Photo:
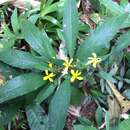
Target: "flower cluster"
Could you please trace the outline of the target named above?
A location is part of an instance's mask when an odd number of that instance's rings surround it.
[[[80,75],[82,75],[80,71],[78,70],[76,70],[72,67],[74,67],[72,63],[73,63],[73,59],[69,59],[67,56],[64,60],[63,67],[64,65],[63,72],[61,73],[65,74],[69,74],[70,71],[71,76],[70,80],[72,83],[76,81],[77,80],[83,80],[83,77]],[[101,58],[97,57],[98,56],[94,53],[92,53],[92,57],[88,57],[88,63],[87,61],[86,65],[90,65],[91,64],[95,69],[100,62],[101,62]],[[48,70],[45,70],[45,75],[43,76],[43,80],[50,80],[48,81],[53,82],[53,77],[54,79],[55,75],[53,72],[49,72]],[[49,68],[53,68],[53,64],[50,62],[48,62],[48,66]]]

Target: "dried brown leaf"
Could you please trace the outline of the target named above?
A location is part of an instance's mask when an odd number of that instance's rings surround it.
[[[119,120],[121,111],[120,110],[120,106],[118,102],[113,96],[109,95],[107,98],[108,105],[109,109],[110,119],[110,123],[111,125],[115,125],[118,121]]]
[[[130,101],[128,100],[123,96],[121,94],[116,88],[114,84],[110,81],[107,80],[107,82],[113,93],[115,97],[120,105],[121,109],[122,114],[123,113],[127,112],[130,108]]]

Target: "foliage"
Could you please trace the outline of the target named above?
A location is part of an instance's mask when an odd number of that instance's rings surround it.
[[[8,24],[6,25],[5,18],[0,19],[4,21],[0,40],[0,121],[0,126],[4,127],[10,124],[17,124],[17,114],[21,107],[21,109],[26,111],[24,117],[28,125],[26,129],[37,130],[35,129],[44,130],[62,130],[66,127],[68,127],[67,120],[70,116],[75,117],[71,127],[75,130],[95,130],[105,124],[102,129],[110,130],[116,127],[123,129],[129,130],[129,119],[124,121],[120,120],[120,117],[115,116],[113,113],[117,107],[109,108],[112,106],[120,106],[119,114],[126,110],[126,114],[130,108],[130,101],[124,100],[125,96],[129,99],[129,91],[130,77],[128,73],[130,65],[129,58],[130,60],[129,49],[130,44],[129,39],[130,32],[129,29],[129,19],[128,2],[124,1],[119,4],[114,2],[111,0],[98,0],[98,2],[92,1],[95,8],[98,3],[98,14],[102,21],[99,20],[96,25],[97,27],[93,29],[81,21],[80,10],[77,9],[77,0],[41,0],[41,6],[35,9],[30,9],[19,14],[17,8],[14,9]],[[4,17],[5,15],[5,10],[1,9]],[[127,106],[121,108],[122,104]],[[108,97],[112,97],[109,102]]]

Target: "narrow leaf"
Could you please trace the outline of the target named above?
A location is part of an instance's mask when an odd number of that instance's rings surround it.
[[[113,48],[113,52],[118,53],[118,54],[124,50],[122,49],[124,49],[130,45],[129,37],[130,35],[130,31],[126,32],[128,33],[125,33],[119,37],[118,41],[116,43],[115,47]]]
[[[0,89],[0,103],[2,103],[9,100],[13,99],[17,97],[19,97],[31,92],[36,90],[44,84],[45,84],[45,81],[43,81],[42,76],[37,74],[30,73],[28,74],[23,74],[14,78],[10,80],[1,88]]]
[[[25,39],[32,48],[38,53],[43,56],[47,58],[54,57],[55,55],[55,53],[52,47],[50,40],[47,36],[45,32],[44,33],[41,31],[33,24],[29,21],[25,20],[22,20],[21,24],[22,34],[23,34]]]
[[[108,116],[110,116],[108,111],[106,111],[105,116],[105,118],[106,130],[110,130],[110,123],[109,120],[110,122],[110,117]]]
[[[31,129],[32,130],[47,130],[47,125],[46,127],[48,119],[48,118],[45,114],[45,112],[41,106],[39,105],[31,105],[27,107],[26,110],[27,118],[29,125]]]
[[[94,127],[92,127],[80,125],[74,125],[74,130],[98,130]]]
[[[109,80],[115,83],[116,81],[112,76],[112,74],[110,73],[106,73],[105,71],[101,71],[96,75],[99,76],[101,78],[106,79],[104,80]]]
[[[116,15],[118,15],[125,12],[125,11],[120,5],[115,2],[111,0],[99,0],[99,2],[103,5],[110,11]]]
[[[40,104],[54,92],[55,88],[53,85],[47,86],[48,88],[47,89],[43,88],[37,96],[35,100],[36,103],[39,104]]]
[[[67,115],[67,111],[70,101],[71,92],[70,89],[70,82],[67,80],[65,80],[61,85],[59,89],[56,92],[52,100],[51,101],[49,108],[49,130],[63,130],[65,121]]]
[[[63,27],[64,33],[65,43],[69,53],[70,57],[73,57],[75,52],[76,46],[76,41],[78,33],[78,27],[79,29],[78,24],[79,26],[78,21],[78,12],[76,8],[76,0],[67,0],[66,4],[65,5],[64,11],[63,22]]]
[[[95,114],[96,124],[97,122],[98,126],[100,126],[102,122],[103,116],[103,112],[100,106],[98,106],[98,107]]]
[[[14,32],[17,33],[18,33],[19,28],[19,24],[17,12],[17,11],[16,7],[15,10],[14,10],[12,15],[11,18],[11,24]]]
[[[35,57],[28,52],[26,52],[18,50],[12,49],[10,49],[4,52],[0,53],[0,61],[4,61],[3,62],[13,66],[16,67],[24,69],[35,69],[44,70],[48,68],[48,65],[47,64],[43,62],[39,59]]]

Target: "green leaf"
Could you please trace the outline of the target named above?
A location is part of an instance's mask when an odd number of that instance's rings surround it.
[[[105,116],[105,118],[106,130],[110,130],[110,124],[109,119],[110,121],[110,116],[108,111],[106,111]]]
[[[123,50],[129,46],[130,44],[129,39],[130,33],[130,31],[129,31],[125,33],[120,36],[117,41],[115,45],[112,49],[110,57],[109,57],[112,63],[116,61],[116,62],[120,62],[122,60],[123,56]]]
[[[130,130],[130,119],[122,121],[119,125],[118,130]]]
[[[55,88],[53,85],[46,86],[49,87],[47,89],[43,88],[37,96],[35,100],[36,103],[39,104],[40,104],[54,92]]]
[[[82,100],[84,96],[83,92],[79,89],[73,86],[71,88],[71,93],[72,91],[71,96],[71,105],[78,106],[80,105]]]
[[[72,57],[73,57],[75,52],[76,46],[76,41],[78,34],[78,27],[79,29],[78,24],[79,26],[78,19],[78,12],[76,8],[76,0],[67,0],[67,4],[66,2],[64,10],[63,23],[63,27],[64,33],[65,43],[68,50],[68,52],[71,58]]]
[[[45,84],[45,82],[42,78],[42,75],[34,74],[35,73],[31,73],[27,74],[23,74],[12,79],[8,81],[5,85],[6,86],[1,87],[0,90],[0,103],[2,103],[9,100],[13,99],[17,97],[19,97],[34,91],[41,87]]]
[[[78,119],[81,125],[88,126],[92,126],[93,124],[90,120],[84,117],[81,117]]]
[[[3,46],[1,47],[0,48],[0,53],[9,49],[13,47],[15,43],[15,39],[14,38],[8,39],[4,38],[0,40],[0,46]]]
[[[10,78],[11,75],[11,78],[16,76],[20,74],[21,72],[17,69],[10,66],[2,62],[0,62],[0,70],[1,76],[2,74],[5,78],[5,80],[11,79]]]
[[[18,111],[19,105],[15,104],[11,105],[13,104],[5,106],[4,106],[0,108],[0,126],[2,126],[6,125],[11,121],[12,121],[13,118],[17,111]]]
[[[130,89],[126,89],[123,93],[124,96],[128,99],[130,99]]]
[[[101,71],[96,75],[99,76],[101,78],[106,79],[104,80],[109,80],[113,82],[115,82],[117,81],[113,78],[111,73],[106,73],[105,71]]]
[[[123,8],[118,4],[115,2],[111,0],[99,0],[99,2],[103,5],[110,11],[114,14],[117,15],[119,15],[125,12]]]
[[[47,64],[43,62],[39,59],[35,57],[28,52],[26,52],[18,50],[12,49],[10,49],[1,53],[0,54],[0,61],[2,61],[7,64],[12,65],[12,66],[24,69],[35,69],[44,70],[48,68],[48,65]]]
[[[65,121],[67,114],[68,107],[70,102],[71,91],[70,86],[71,88],[70,83],[68,80],[65,80],[61,85],[57,91],[56,92],[52,100],[51,101],[49,108],[49,130],[63,130]]]
[[[19,24],[17,12],[17,8],[14,9],[16,10],[14,10],[12,15],[11,18],[11,23],[13,30],[16,34],[18,33],[20,26],[19,28]]]
[[[25,20],[22,20],[21,24],[22,34],[23,34],[25,39],[28,43],[35,51],[41,55],[46,59],[52,57],[50,58],[55,57],[55,52],[52,47],[50,40],[46,34],[44,31],[44,33],[41,31],[33,24],[29,21]]]
[[[128,0],[121,0],[119,5],[118,3],[113,1],[114,0],[99,0],[102,6],[103,5],[104,5],[108,11],[109,12],[111,12],[111,15],[115,15],[113,16],[119,15],[124,13],[129,12],[129,4],[126,3],[129,3]],[[125,21],[122,25],[121,27],[123,28],[128,27],[130,26],[129,20],[130,22],[130,15],[126,21],[125,19]]]
[[[123,50],[124,49],[130,45],[129,37],[130,35],[130,31],[129,31],[125,33],[118,38],[118,41],[117,41],[115,46],[112,51],[114,52],[112,53],[117,53],[118,54],[122,52]]]
[[[98,106],[98,107],[95,114],[96,124],[97,122],[98,126],[100,126],[102,122],[103,116],[103,112],[100,106]]]
[[[26,110],[27,118],[29,125],[31,129],[32,130],[47,130],[47,124],[48,118],[45,114],[45,112],[41,106],[39,105],[31,105],[27,107]]]
[[[16,39],[16,37],[10,30],[7,24],[4,24],[3,30],[4,34],[4,38],[11,39]]]
[[[57,19],[51,16],[45,16],[42,18],[54,24],[55,25],[59,26],[60,28],[61,26],[61,25]]]
[[[74,130],[98,130],[94,127],[92,127],[80,125],[74,125]]]
[[[128,0],[121,0],[120,3],[120,4],[122,7],[126,7],[129,3]]]
[[[59,2],[56,2],[52,4],[50,3],[46,3],[48,4],[43,5],[43,7],[41,7],[41,14],[40,12],[41,17],[45,18],[43,17],[50,13],[54,12],[58,10],[58,6]]]
[[[0,130],[5,130],[5,128],[0,126]]]
[[[120,28],[123,23],[126,19],[128,15],[126,14],[124,14],[122,15],[108,19],[102,24],[97,27],[96,30],[91,33],[80,46],[77,52],[77,58],[82,61],[85,62],[87,62],[87,58],[92,55],[93,51],[94,52],[98,55],[104,55],[107,51],[108,53],[109,45],[110,47],[109,43],[111,39],[112,40],[115,35]]]

